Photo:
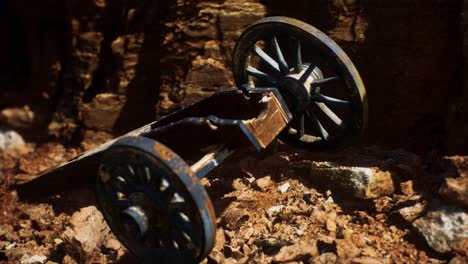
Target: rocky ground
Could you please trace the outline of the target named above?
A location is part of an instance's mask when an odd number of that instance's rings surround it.
[[[385,150],[375,146],[359,146],[341,150],[310,152],[298,150],[278,142],[261,154],[244,150],[228,160],[202,181],[207,189],[214,204],[217,218],[216,246],[204,263],[439,263],[468,263],[468,190],[468,158],[460,156],[439,158],[434,152],[422,157],[401,149]],[[93,190],[83,189],[48,197],[39,203],[27,203],[20,200],[15,191],[15,184],[47,168],[71,158],[81,151],[91,148],[109,137],[105,134],[99,134],[77,147],[68,147],[55,142],[42,145],[23,144],[19,139],[1,153],[0,165],[3,172],[0,178],[0,263],[135,263],[136,259],[118,242],[94,205]]]

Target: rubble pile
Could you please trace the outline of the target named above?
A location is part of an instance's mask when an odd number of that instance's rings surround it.
[[[264,153],[241,152],[229,159],[202,181],[213,201],[217,217],[216,246],[203,263],[389,263],[396,262],[419,263],[463,263],[467,261],[468,219],[464,186],[452,183],[466,178],[468,160],[466,156],[444,157],[434,165],[429,165],[423,158],[401,149],[388,151],[372,146],[355,147],[334,152],[307,152],[291,148],[281,143],[276,143],[274,152],[268,150]],[[29,146],[21,151],[17,149],[2,152],[1,166],[4,172],[0,178],[1,188],[0,201],[0,260],[20,263],[135,263],[135,259],[115,237],[96,208],[92,190],[78,190],[45,199],[43,203],[35,204],[19,201],[13,185],[44,168],[59,163],[79,151],[50,143],[42,146]]]

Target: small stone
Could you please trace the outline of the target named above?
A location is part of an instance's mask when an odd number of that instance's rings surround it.
[[[283,193],[287,192],[290,187],[290,183],[288,182],[285,183],[278,187],[278,190],[282,193]]]
[[[272,217],[280,213],[285,207],[284,205],[276,205],[271,207],[267,210],[267,214],[271,217]]]
[[[255,233],[255,229],[251,227],[247,228],[243,233],[243,234],[242,238],[246,240],[249,240],[254,233]]]
[[[385,263],[379,260],[379,259],[368,257],[362,257],[358,258],[354,258],[352,261],[352,263],[359,264],[381,264]]]
[[[463,206],[468,207],[468,177],[463,178],[462,177],[458,178],[446,178],[444,183],[439,190],[439,194],[446,200],[452,202],[457,203]]]
[[[36,255],[30,256],[26,254],[20,259],[20,263],[23,264],[41,264],[46,263],[47,259],[47,257],[43,255]]]
[[[233,209],[228,209],[225,213],[223,217],[223,222],[227,229],[234,230],[238,230],[245,222],[249,220],[250,216],[249,212],[245,209],[241,208],[231,208]]]
[[[13,130],[4,128],[0,128],[0,150],[3,150],[19,148],[25,145],[24,139],[17,132]]]
[[[443,253],[449,252],[461,241],[468,238],[468,214],[461,208],[450,206],[443,206],[430,212],[413,222],[413,225],[426,240],[430,247],[431,247],[438,252]]]
[[[239,263],[236,259],[232,258],[226,258],[223,262],[223,264],[237,264]]]
[[[232,181],[232,186],[234,190],[242,190],[246,188],[247,188],[246,184],[244,183],[242,179],[237,178]]]
[[[281,248],[279,252],[274,256],[273,261],[276,262],[282,262],[280,263],[295,261],[299,261],[307,257],[307,258],[318,256],[319,252],[318,251],[317,246],[315,241],[301,241],[297,243],[289,246],[285,246]]]
[[[314,258],[313,258],[311,263],[316,264],[329,264],[336,263],[337,259],[337,255],[331,252],[326,252],[328,253],[324,253]]]
[[[380,213],[385,212],[389,212],[392,207],[392,198],[391,198],[387,196],[384,196],[379,198],[374,201],[375,210]]]
[[[458,256],[453,257],[449,262],[448,264],[464,264],[468,263],[468,257],[465,257],[457,255]]]
[[[78,264],[78,263],[74,258],[69,255],[65,255],[62,260],[62,263],[65,264]]]
[[[7,247],[6,245],[5,250],[10,250],[14,248],[17,244],[16,242],[12,242],[14,243],[10,243]]]
[[[229,245],[225,245],[223,251],[226,257],[232,258],[238,260],[245,256],[244,255],[241,251],[240,253],[240,246],[238,247],[233,247]]]
[[[342,239],[336,239],[335,242],[337,251],[338,261],[340,263],[351,263],[352,260],[360,254],[360,249],[358,248],[350,241]]]
[[[214,263],[220,264],[225,262],[225,257],[223,253],[222,253],[218,250],[212,250],[208,256],[208,259]]]
[[[444,157],[442,161],[442,166],[444,170],[445,168],[445,174],[447,177],[458,178],[468,178],[468,156],[452,156],[450,157]]]
[[[468,257],[468,238],[464,239],[463,239],[456,244],[453,248],[454,251],[458,253],[467,257]]]
[[[366,247],[362,249],[361,253],[363,256],[372,257],[378,257],[378,253],[374,248],[370,247]]]
[[[336,222],[335,220],[331,218],[327,218],[326,223],[326,227],[328,231],[335,233],[337,228]]]
[[[398,214],[407,222],[410,223],[412,222],[421,216],[421,215],[426,209],[426,204],[424,203],[418,203],[412,206],[402,208],[398,210]]]
[[[275,252],[275,253],[281,248],[288,245],[288,244],[289,243],[284,240],[273,237],[270,237],[263,239],[258,242],[258,246],[264,249],[262,250],[267,253],[267,254]]]
[[[214,249],[221,250],[226,243],[225,233],[223,229],[222,228],[218,228],[216,232],[216,236]]]
[[[2,123],[14,128],[25,129],[30,128],[34,125],[35,117],[34,112],[31,111],[30,107],[26,105],[26,106],[19,108],[6,108],[0,111],[0,120]]]
[[[273,181],[272,181],[270,176],[267,176],[256,180],[255,182],[256,186],[257,187],[261,190],[264,191],[269,187],[272,185],[273,185]]]
[[[64,240],[57,238],[55,238],[54,241],[55,244],[58,245],[64,242],[62,241]]]
[[[252,252],[252,251],[247,244],[243,244],[242,249],[242,250],[244,254],[245,255],[247,256],[251,254]]]
[[[255,195],[252,191],[248,190],[246,190],[241,193],[241,194],[236,197],[238,201],[247,202],[252,202],[257,200],[257,199]]]
[[[413,185],[414,185],[414,182],[411,180],[408,181],[400,183],[400,187],[403,194],[407,195],[411,195],[415,193]]]

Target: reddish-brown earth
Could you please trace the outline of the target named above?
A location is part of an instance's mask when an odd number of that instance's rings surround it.
[[[397,211],[402,208],[423,204],[425,208],[416,212],[415,219],[435,205],[434,199],[441,199],[434,196],[445,177],[458,173],[440,161],[424,159],[403,150],[386,151],[377,147],[365,146],[330,152],[304,152],[278,142],[264,153],[243,151],[228,160],[202,181],[209,193],[215,207],[218,228],[216,246],[206,261],[208,263],[288,263],[292,262],[313,263],[380,263],[437,263],[467,261],[466,248],[456,247],[448,253],[440,254],[428,247],[421,235],[411,227],[412,220],[405,220]],[[28,146],[2,153],[1,165],[5,171],[1,178],[0,210],[0,259],[9,263],[27,262],[33,256],[43,257],[52,263],[132,263],[136,261],[114,238],[97,210],[88,207],[95,204],[92,189],[76,190],[45,198],[34,203],[27,203],[19,201],[13,185],[15,181],[24,180],[30,175],[61,162],[76,154],[82,148],[66,148],[57,143],[48,143],[41,146]],[[395,193],[375,199],[361,200],[340,193],[317,181],[305,166],[311,161],[324,161],[335,162],[341,165],[372,166],[391,173],[396,188]],[[98,229],[97,233],[85,235],[92,237],[80,243],[80,225]],[[78,219],[70,223],[71,218]]]

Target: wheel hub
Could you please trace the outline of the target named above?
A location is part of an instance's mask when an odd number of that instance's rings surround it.
[[[138,237],[143,237],[147,232],[149,227],[149,223],[147,215],[143,209],[139,206],[130,206],[122,212],[122,226],[127,235]]]
[[[286,75],[280,78],[278,82],[278,86],[281,92],[281,94],[285,96],[285,99],[288,103],[288,105],[293,105],[295,112],[301,112],[309,105],[312,94],[317,93],[317,90],[313,88],[312,84],[315,80],[323,78],[322,72],[318,67],[314,67],[311,74],[304,80],[300,79],[308,69],[311,65],[307,64],[303,64],[300,72],[293,70]]]

